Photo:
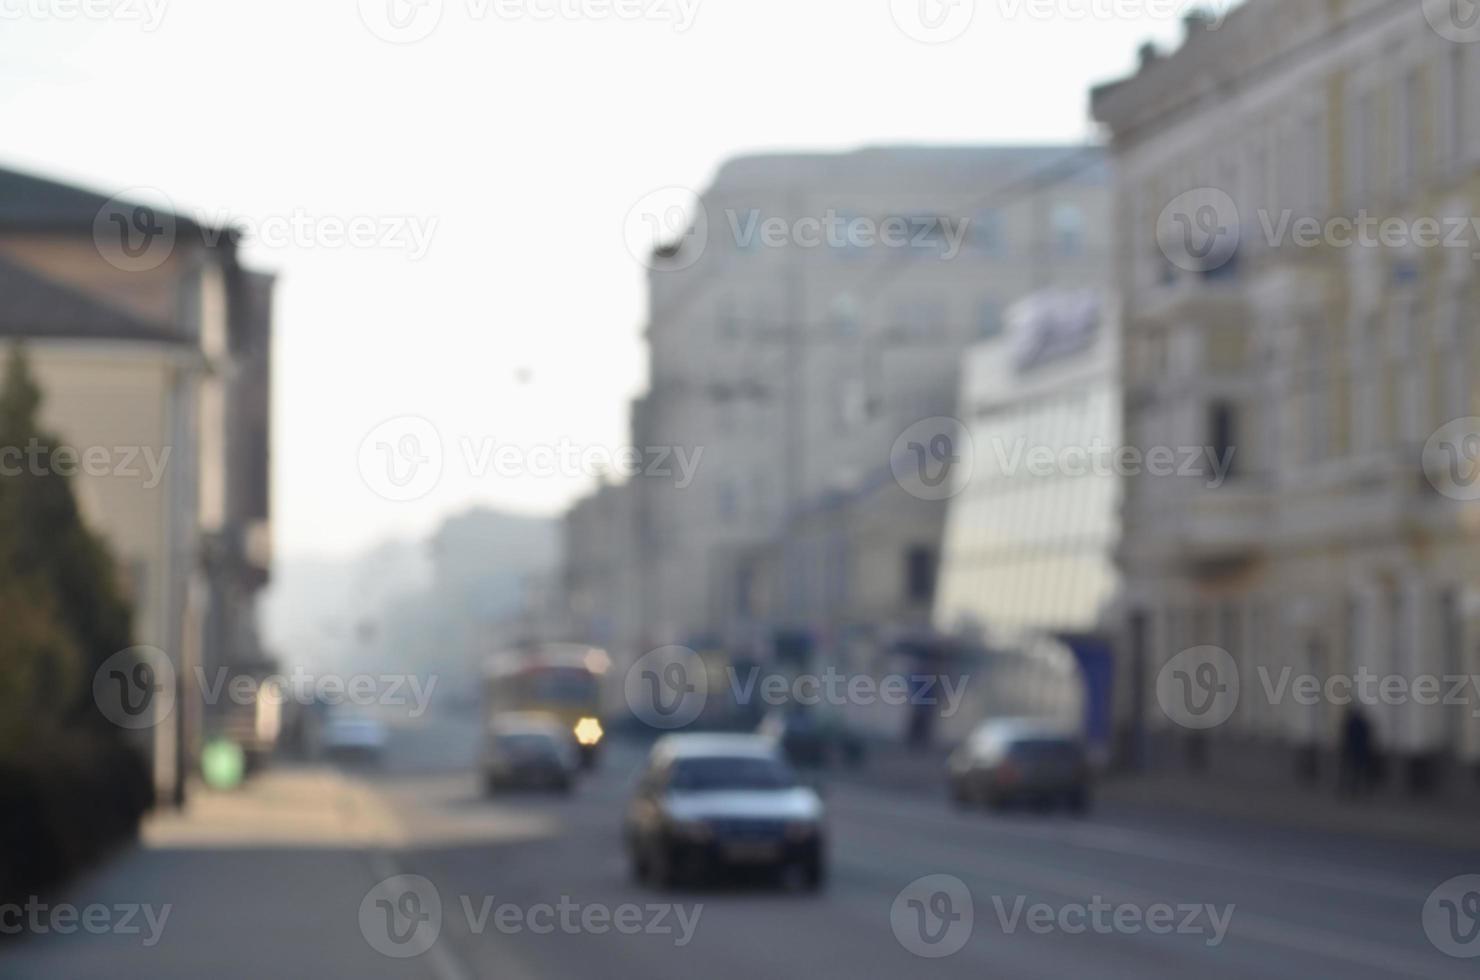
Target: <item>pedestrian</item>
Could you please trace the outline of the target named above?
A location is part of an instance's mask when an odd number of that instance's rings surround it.
[[[1373,730],[1369,719],[1360,706],[1353,705],[1349,710],[1343,726],[1342,753],[1340,772],[1340,790],[1343,795],[1354,797],[1366,796],[1375,786],[1375,756],[1373,744]]]

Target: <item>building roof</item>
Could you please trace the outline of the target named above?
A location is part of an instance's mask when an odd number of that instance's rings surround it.
[[[32,231],[47,230],[91,230],[99,215],[116,196],[10,169],[0,168],[0,230],[15,229]],[[205,229],[200,224],[177,212],[171,212],[178,233],[193,237]],[[222,229],[211,239],[233,244],[238,234],[235,229]]]
[[[150,341],[177,344],[185,343],[186,339],[165,325],[146,321],[70,287],[48,279],[8,260],[0,259],[0,295],[6,298],[0,306],[0,337],[16,338]]]

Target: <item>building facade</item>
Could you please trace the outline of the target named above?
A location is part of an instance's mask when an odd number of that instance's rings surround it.
[[[69,446],[108,453],[109,467],[81,467],[73,483],[84,518],[108,541],[133,603],[135,642],[164,651],[174,668],[178,696],[172,714],[138,735],[151,760],[160,798],[180,800],[202,729],[211,723],[196,671],[247,669],[264,660],[255,629],[255,596],[266,581],[271,560],[269,471],[272,278],[242,268],[231,230],[206,228],[165,210],[10,171],[0,171],[0,275],[7,303],[0,312],[0,337],[25,344],[44,397],[41,422]]]
[[[744,157],[726,163],[701,201],[697,229],[655,257],[650,278],[650,390],[634,409],[634,444],[703,450],[694,479],[684,487],[667,478],[635,480],[645,646],[675,643],[760,653],[782,633],[805,648],[838,650],[852,633],[887,622],[930,622],[944,504],[910,496],[890,474],[895,444],[913,426],[954,414],[960,356],[971,343],[998,332],[1010,301],[1050,282],[1056,250],[1080,248],[1088,217],[1076,199],[1035,193],[1047,180],[1083,170],[1086,151],[1078,148],[900,148],[827,154]]]
[[[1148,49],[1135,76],[1096,91],[1093,112],[1112,134],[1118,182],[1118,278],[1125,303],[1125,437],[1134,447],[1199,448],[1236,454],[1227,480],[1144,474],[1127,482],[1120,566],[1124,574],[1121,729],[1136,748],[1159,733],[1204,746],[1238,746],[1225,758],[1293,758],[1309,776],[1335,751],[1353,709],[1368,715],[1380,746],[1416,788],[1428,788],[1445,768],[1480,761],[1480,725],[1470,704],[1430,704],[1420,697],[1352,694],[1351,681],[1373,676],[1395,687],[1480,672],[1480,567],[1475,546],[1476,505],[1425,466],[1427,450],[1452,422],[1480,414],[1480,346],[1475,343],[1476,252],[1471,220],[1480,198],[1480,45],[1468,43],[1449,3],[1349,0],[1317,4],[1248,0],[1215,32],[1193,17],[1182,49],[1165,56]],[[1222,702],[1197,737],[1170,719],[1167,679],[1211,648],[1223,651],[1211,665]],[[1424,243],[1428,224],[1469,233],[1460,248]],[[1311,677],[1324,694],[1297,698],[1280,679]]]

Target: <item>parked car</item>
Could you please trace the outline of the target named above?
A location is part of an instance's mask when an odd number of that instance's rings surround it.
[[[795,706],[774,711],[762,720],[757,733],[775,740],[790,763],[800,768],[829,768],[840,763],[851,767],[861,765],[865,757],[865,747],[862,739],[850,729],[838,714],[820,708]]]
[[[628,812],[624,834],[633,873],[638,880],[666,888],[687,880],[699,880],[729,869],[756,868],[796,872],[807,890],[821,889],[826,877],[824,806],[817,792],[801,784],[772,739],[754,735],[670,735],[655,744]]]
[[[1063,805],[1080,814],[1089,810],[1092,798],[1092,775],[1085,743],[1078,734],[1055,724],[1026,719],[996,720],[982,724],[949,758],[948,775],[952,796],[961,805],[984,804],[998,809],[1020,802],[1042,806]]]
[[[482,768],[486,793],[492,794],[510,788],[542,788],[564,793],[572,788],[579,761],[570,732],[556,719],[539,715],[511,714],[497,717],[490,723],[482,754]]]
[[[389,735],[385,722],[371,714],[359,712],[339,710],[332,713],[323,726],[320,744],[325,755],[332,760],[344,763],[378,766],[383,762]]]

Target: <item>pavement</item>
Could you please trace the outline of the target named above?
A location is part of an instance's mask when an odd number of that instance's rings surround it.
[[[0,976],[11,978],[361,977],[510,978],[703,975],[708,978],[771,976],[1112,977],[1474,977],[1477,962],[1441,952],[1480,955],[1480,938],[1470,937],[1466,883],[1437,888],[1480,869],[1480,853],[1404,840],[1375,847],[1367,837],[1105,802],[1090,818],[955,810],[941,796],[840,779],[827,785],[832,873],[828,889],[815,896],[765,882],[657,892],[632,881],[620,845],[620,818],[642,755],[639,747],[617,744],[572,796],[515,795],[486,799],[470,766],[476,738],[461,721],[399,732],[384,770],[346,773],[315,767],[274,769],[237,794],[198,797],[188,812],[152,820],[141,844],[53,900],[79,907],[149,905],[172,908],[157,934],[46,930],[0,944]]]
[[[1127,818],[1177,815],[1189,823],[1238,822],[1310,833],[1347,835],[1379,842],[1403,842],[1452,848],[1462,851],[1480,849],[1480,811],[1473,795],[1455,794],[1449,798],[1416,800],[1394,790],[1357,800],[1342,797],[1326,784],[1311,786],[1297,783],[1288,764],[1277,772],[1232,772],[1222,766],[1204,774],[1166,768],[1137,773],[1111,773],[1099,780],[1096,791],[1098,802]],[[835,777],[856,784],[890,789],[918,796],[945,798],[946,754],[940,750],[911,751],[901,746],[875,745],[862,768],[852,771],[840,770]]]

